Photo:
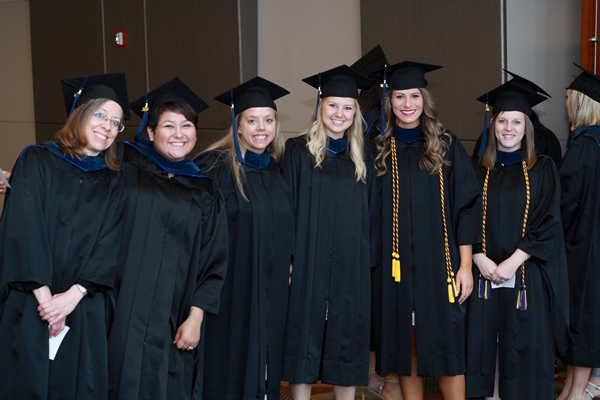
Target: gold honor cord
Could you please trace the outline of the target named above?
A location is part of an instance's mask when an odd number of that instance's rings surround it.
[[[399,193],[397,157],[395,142],[395,140],[392,136],[391,140],[392,160],[392,178],[393,200],[393,229],[392,252],[392,275],[396,283],[401,281],[401,272],[399,254],[398,219],[398,213]]]
[[[440,186],[441,204],[444,233],[444,238],[445,254],[447,273],[448,295],[450,303],[454,303],[457,295],[457,290],[455,280],[454,273],[452,269],[451,262],[447,229],[445,213],[444,185],[443,171],[441,167],[440,167],[438,172],[439,176]]]
[[[526,186],[526,203],[523,223],[522,238],[525,234],[525,231],[528,219],[528,215],[530,203],[530,185],[526,161],[524,159],[522,163]],[[488,169],[484,183],[483,192],[483,220],[482,233],[483,231],[482,244],[483,254],[486,255],[486,238],[485,234],[487,203],[487,193],[490,169]],[[525,265],[524,261],[521,265],[521,270],[522,280],[518,294],[517,305],[517,309],[522,310],[527,310],[527,301],[525,279]],[[480,273],[479,290],[479,298],[490,299],[489,284],[490,286],[489,280],[482,278]]]
[[[483,212],[482,235],[482,248],[484,256],[487,256],[486,237],[486,227],[487,205],[488,184],[490,171],[490,168],[488,168],[486,174],[485,180],[484,181],[482,197],[483,199]],[[479,298],[489,299],[491,296],[491,285],[490,281],[482,277],[481,272],[479,275]]]

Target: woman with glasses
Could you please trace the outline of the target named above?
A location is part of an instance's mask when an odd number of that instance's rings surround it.
[[[222,198],[211,181],[186,157],[195,146],[198,116],[207,106],[191,89],[175,78],[130,104],[131,108],[143,118],[135,143],[126,142],[123,146],[123,177],[125,184],[125,211],[123,236],[118,261],[117,282],[115,286],[116,310],[109,340],[109,373],[111,384],[110,399],[189,399],[201,396],[202,364],[201,328],[206,313],[217,313],[227,262],[227,230]]]
[[[0,227],[0,399],[106,399],[108,391],[107,347],[109,290],[113,285],[116,269],[116,256],[120,235],[122,181],[114,141],[128,116],[127,97],[124,73],[74,78],[63,81],[68,111],[74,108],[65,125],[49,142],[28,147],[22,152],[13,169]],[[78,89],[80,94],[73,98]]]

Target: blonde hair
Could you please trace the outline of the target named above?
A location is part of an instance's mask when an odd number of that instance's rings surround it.
[[[345,132],[348,138],[348,146],[350,157],[355,166],[355,171],[356,181],[366,182],[366,167],[364,159],[364,141],[363,132],[365,128],[365,122],[360,111],[359,105],[356,99],[353,99],[355,111],[352,124]],[[321,102],[318,108],[316,118],[309,126],[308,130],[300,134],[307,136],[307,147],[309,151],[315,159],[315,168],[322,168],[322,164],[327,154],[327,136],[324,124],[322,118],[322,110],[326,103],[325,98]]]
[[[572,123],[573,127],[576,129],[586,126],[594,125],[600,122],[600,103],[592,99],[588,96],[576,90],[570,89],[571,93],[569,103],[571,109]]]
[[[500,112],[492,118],[487,139],[486,147],[483,154],[479,159],[479,163],[487,169],[493,169],[497,158],[498,144],[496,136],[495,124],[496,120],[505,112]],[[521,149],[526,156],[527,169],[531,169],[537,161],[537,156],[535,152],[534,139],[534,127],[529,117],[525,114],[523,114],[525,123],[525,134],[521,142]]]
[[[451,142],[451,137],[445,130],[442,123],[437,119],[437,110],[431,93],[426,88],[418,88],[423,97],[423,111],[420,117],[420,124],[422,132],[424,153],[419,160],[419,166],[421,170],[428,172],[432,175],[438,171],[440,167],[450,165],[449,160],[443,160]],[[379,135],[376,139],[376,144],[377,148],[376,153],[375,164],[378,176],[384,175],[387,171],[387,167],[385,161],[391,150],[391,137],[396,125],[396,117],[393,111],[392,102],[393,90],[391,90],[385,95],[384,104],[386,116],[384,135]]]
[[[245,179],[245,175],[242,164],[237,160],[233,132],[233,126],[231,126],[225,136],[207,148],[203,152],[215,150],[221,151],[228,154],[221,153],[214,164],[209,168],[213,168],[218,161],[223,157],[227,157],[227,160],[230,164],[232,173],[234,177],[237,187],[245,201],[250,202],[244,191],[243,186]],[[276,130],[275,137],[267,148],[269,154],[276,162],[280,161],[283,155],[285,146],[284,140],[281,131],[278,113],[274,110],[276,125]],[[238,135],[238,142],[243,158],[247,150],[242,141],[239,133],[235,133]],[[236,126],[239,128],[242,117],[246,111],[246,109],[235,117]]]

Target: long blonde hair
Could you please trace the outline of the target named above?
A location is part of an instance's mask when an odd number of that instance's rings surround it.
[[[231,126],[225,136],[204,150],[203,152],[215,150],[221,151],[228,154],[220,154],[215,163],[219,161],[222,157],[226,157],[231,166],[231,170],[235,179],[237,187],[245,201],[250,202],[244,191],[243,186],[245,179],[245,175],[242,164],[237,160],[233,132],[233,126]],[[279,119],[277,111],[274,110],[276,122],[276,132],[275,137],[267,148],[270,155],[276,162],[280,161],[284,153],[285,145],[281,131]],[[243,157],[247,150],[240,138],[241,134],[237,133],[238,137],[238,143]],[[246,111],[246,109],[235,117],[236,126],[239,128],[242,117]],[[209,168],[214,168],[214,165]]]
[[[431,93],[426,88],[418,88],[423,97],[423,111],[420,117],[420,121],[423,137],[423,147],[425,151],[419,160],[419,166],[421,170],[428,172],[432,175],[438,171],[440,167],[450,165],[449,161],[443,159],[449,147],[451,140],[450,135],[445,131],[442,123],[438,120],[436,107]],[[396,117],[393,111],[392,102],[393,90],[391,90],[385,96],[384,103],[386,118],[384,135],[379,135],[376,139],[377,150],[376,151],[375,164],[378,176],[385,175],[387,168],[385,161],[391,150],[391,137],[396,125]]]
[[[356,99],[354,99],[354,106],[356,111],[353,118],[352,125],[347,129],[345,133],[348,139],[348,146],[350,157],[355,166],[355,171],[356,181],[366,182],[366,167],[364,159],[364,143],[363,132],[365,128],[365,122],[360,111],[359,105]],[[317,118],[310,125],[307,131],[299,135],[307,135],[307,147],[309,151],[315,159],[315,168],[322,168],[322,164],[327,154],[327,136],[322,118],[322,110],[326,103],[325,97],[319,106],[317,112]]]
[[[486,168],[493,169],[496,161],[498,148],[498,142],[496,137],[495,122],[504,112],[500,112],[493,117],[490,123],[489,133],[487,133],[487,142],[485,150],[483,154],[479,159],[480,164]],[[524,113],[525,130],[525,134],[521,142],[521,149],[526,156],[527,169],[531,169],[537,161],[537,156],[535,152],[534,141],[534,127],[529,117]]]
[[[600,103],[592,99],[588,96],[578,91],[571,89],[571,92],[569,102],[572,120],[571,123],[575,129],[600,123]]]

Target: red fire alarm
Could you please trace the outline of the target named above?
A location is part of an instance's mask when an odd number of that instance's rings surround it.
[[[116,34],[115,38],[116,42],[116,47],[126,47],[126,31],[124,30],[119,30],[115,32],[117,33]]]

